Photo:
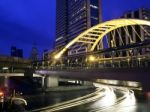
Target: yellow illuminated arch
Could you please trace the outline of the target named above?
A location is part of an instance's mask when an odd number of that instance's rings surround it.
[[[102,40],[105,35],[113,30],[117,29],[121,27],[132,25],[146,25],[150,26],[150,21],[143,20],[137,19],[115,19],[117,20],[113,20],[98,24],[99,25],[94,26],[91,28],[85,31],[79,35],[67,44],[55,57],[56,59],[60,58],[62,54],[74,44],[78,42],[88,43],[91,44],[91,49],[90,47],[89,51],[93,51],[98,43]],[[97,38],[92,38],[92,36],[94,36]]]

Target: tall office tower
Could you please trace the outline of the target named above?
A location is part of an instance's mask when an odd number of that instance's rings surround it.
[[[124,45],[122,44],[127,45],[131,44],[129,45],[131,45],[135,43],[138,43],[143,42],[149,40],[150,40],[150,36],[149,37],[148,33],[150,34],[150,27],[146,26],[141,26],[143,27],[136,25],[134,26],[129,26],[124,28],[120,28],[117,30],[119,31],[122,38],[119,38],[119,36],[117,32],[117,31],[111,32],[114,33],[116,32],[115,38],[114,40],[112,36],[110,36],[108,41],[109,41],[108,47],[118,47]],[[148,20],[149,22],[150,18],[150,10],[145,8],[140,8],[140,9],[133,11],[129,11],[122,16],[121,18],[138,19]],[[120,56],[124,56],[129,55],[131,54],[128,52],[122,52],[121,51]],[[140,54],[143,54],[145,51],[145,49],[140,49]],[[135,52],[137,51],[135,49],[132,53],[132,55],[139,55]],[[128,35],[127,31],[129,32],[130,36]]]
[[[67,24],[68,24],[67,9],[68,9],[67,6],[68,0],[57,0],[56,3],[56,35],[55,44],[55,48],[58,49],[62,47],[67,44],[67,30],[68,32],[67,28],[68,30]]]
[[[150,10],[145,8],[141,8],[135,11],[132,11],[128,12],[125,14],[124,15],[122,18],[133,18],[137,19],[150,20]],[[143,28],[141,27],[135,26],[135,28],[141,37],[141,41],[138,37],[139,36],[136,36],[135,32],[132,30],[130,31],[132,35],[133,39],[132,37],[133,42],[137,42],[144,41],[146,39],[150,39],[150,38],[146,32],[144,32],[144,30],[142,29],[144,29],[148,32],[150,33],[150,27],[148,26],[143,26]],[[130,41],[126,42],[126,43],[130,43],[128,42]],[[129,31],[131,29],[130,27]]]
[[[16,57],[17,55],[16,50],[17,52],[17,48],[15,46],[11,46],[11,56]]]
[[[17,49],[17,53],[18,57],[23,58],[23,49]]]
[[[23,58],[23,50],[21,49],[17,49],[16,46],[11,46],[11,56],[14,57],[18,57]]]
[[[34,45],[33,43],[33,46],[31,50],[31,53],[29,59],[32,61],[37,61],[38,59],[38,50],[35,43]]]
[[[101,0],[57,0],[57,12],[56,33],[56,41],[55,48],[63,47],[65,45],[80,34],[84,31],[93,26],[101,22],[102,21],[101,8]],[[71,49],[70,51],[69,49],[69,55],[74,54],[76,54],[75,50]],[[81,49],[81,51],[85,52],[86,48],[85,49]],[[77,47],[79,47],[78,44]]]

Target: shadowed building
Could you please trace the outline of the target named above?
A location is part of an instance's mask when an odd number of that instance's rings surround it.
[[[150,27],[145,25],[142,26],[136,25],[132,26],[129,26],[121,28],[117,29],[119,30],[112,31],[110,35],[107,37],[109,37],[108,40],[108,47],[110,48],[123,46],[128,45],[134,45],[136,43],[142,43],[150,41],[150,35],[149,37],[150,31]],[[141,9],[129,11],[124,14],[121,18],[135,19],[148,20],[149,22],[150,18],[150,10],[145,8],[139,8]],[[149,51],[150,53],[150,50],[147,48],[137,48],[139,49],[130,50],[129,52],[127,51],[122,51],[117,54],[119,56],[135,56],[148,53]]]
[[[18,57],[23,58],[23,50],[22,49],[18,49],[14,46],[12,46],[11,49],[11,56],[14,57]]]
[[[38,50],[35,44],[34,44],[32,48],[31,53],[29,59],[33,61],[37,61],[38,57]]]
[[[141,8],[139,9],[134,11],[130,11],[125,14],[124,14],[122,18],[132,18],[137,19],[150,20],[150,10],[145,8]],[[150,33],[150,27],[148,26],[143,26],[143,28],[137,27],[136,25],[135,28],[141,37],[141,40],[137,37],[135,33],[131,28],[129,29],[132,34],[133,40],[134,41],[143,41],[147,39],[150,39],[149,35],[145,32],[144,31],[143,29],[144,29],[148,32]]]

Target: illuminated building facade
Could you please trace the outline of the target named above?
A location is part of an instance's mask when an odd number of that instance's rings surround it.
[[[91,27],[101,22],[102,21],[101,12],[101,0],[57,0],[57,5],[56,18],[57,16],[56,22],[56,33],[55,48],[57,49],[63,47],[69,42],[76,37],[81,33]],[[72,51],[73,50],[70,50],[70,54]],[[81,49],[84,51],[85,51],[85,49]]]
[[[67,28],[68,30],[67,25],[68,24],[67,21],[68,23],[67,10],[68,10],[67,5],[68,4],[67,0],[57,0],[56,3],[56,8],[57,6],[56,11],[56,35],[55,44],[55,48],[58,49],[64,46],[67,42],[67,30],[68,32]]]
[[[113,40],[113,36],[111,35],[108,36],[108,46],[109,48],[113,47],[117,47],[125,45],[131,45],[137,43],[146,42],[144,41],[150,40],[150,36],[149,37],[148,33],[150,34],[150,27],[148,26],[142,26],[137,25],[133,26],[129,26],[124,28],[120,28],[119,27],[118,31],[114,31],[113,30],[112,34],[115,34],[115,38]],[[150,18],[150,10],[145,8],[140,8],[140,9],[133,11],[129,11],[122,16],[121,18],[137,19],[148,20],[149,22]],[[141,48],[143,49],[134,49],[133,51],[127,52],[120,52],[120,54],[118,55],[123,56],[136,55],[145,54],[147,49]],[[121,39],[120,37],[119,39],[119,34],[122,37]],[[118,34],[117,32],[121,32]],[[129,32],[129,36],[128,34]]]
[[[125,14],[124,15],[122,18],[132,18],[137,19],[150,20],[150,10],[145,8],[141,8],[135,11],[132,11],[128,12]],[[150,39],[146,32],[145,32],[144,32],[143,28],[144,29],[148,31],[147,32],[150,32],[150,27],[146,26],[145,27],[144,25],[142,30],[142,28],[138,26],[135,26],[136,31],[138,32],[142,39],[141,41],[144,41],[146,39]],[[133,30],[129,31],[131,32],[133,39],[134,42],[140,42],[139,38],[138,38]],[[129,30],[131,29],[130,27]]]

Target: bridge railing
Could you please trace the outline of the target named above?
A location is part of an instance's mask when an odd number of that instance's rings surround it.
[[[42,69],[61,70],[77,70],[90,69],[94,69],[113,68],[135,68],[139,67],[143,68],[150,67],[150,47],[149,45],[150,41],[146,42],[145,44],[145,42],[137,43],[132,45],[128,45],[121,47],[108,48],[106,49],[93,52],[84,53],[82,54],[71,55],[64,57],[59,58],[61,59],[40,60],[40,61],[33,62],[33,68],[38,69]]]
[[[5,56],[0,56],[0,61],[3,62],[10,62],[23,63],[27,63],[27,64],[31,62],[30,60],[17,57],[13,57]]]
[[[31,68],[31,64],[32,65],[30,60],[17,57],[4,56],[0,56],[0,73],[9,73],[7,72],[12,73],[13,72],[18,73],[19,72],[20,73],[26,71],[23,69],[30,68]]]
[[[43,69],[60,70],[78,70],[95,69],[112,68],[136,68],[138,67],[143,68],[150,67],[150,56],[148,53],[147,55],[131,56],[133,57],[128,56],[124,57],[117,57],[109,58],[97,59],[90,61],[91,60],[87,61],[87,60],[83,62],[84,61],[78,62],[80,61],[76,62],[65,62],[67,61],[55,63],[50,61],[38,61],[33,63],[33,68],[38,69]]]

